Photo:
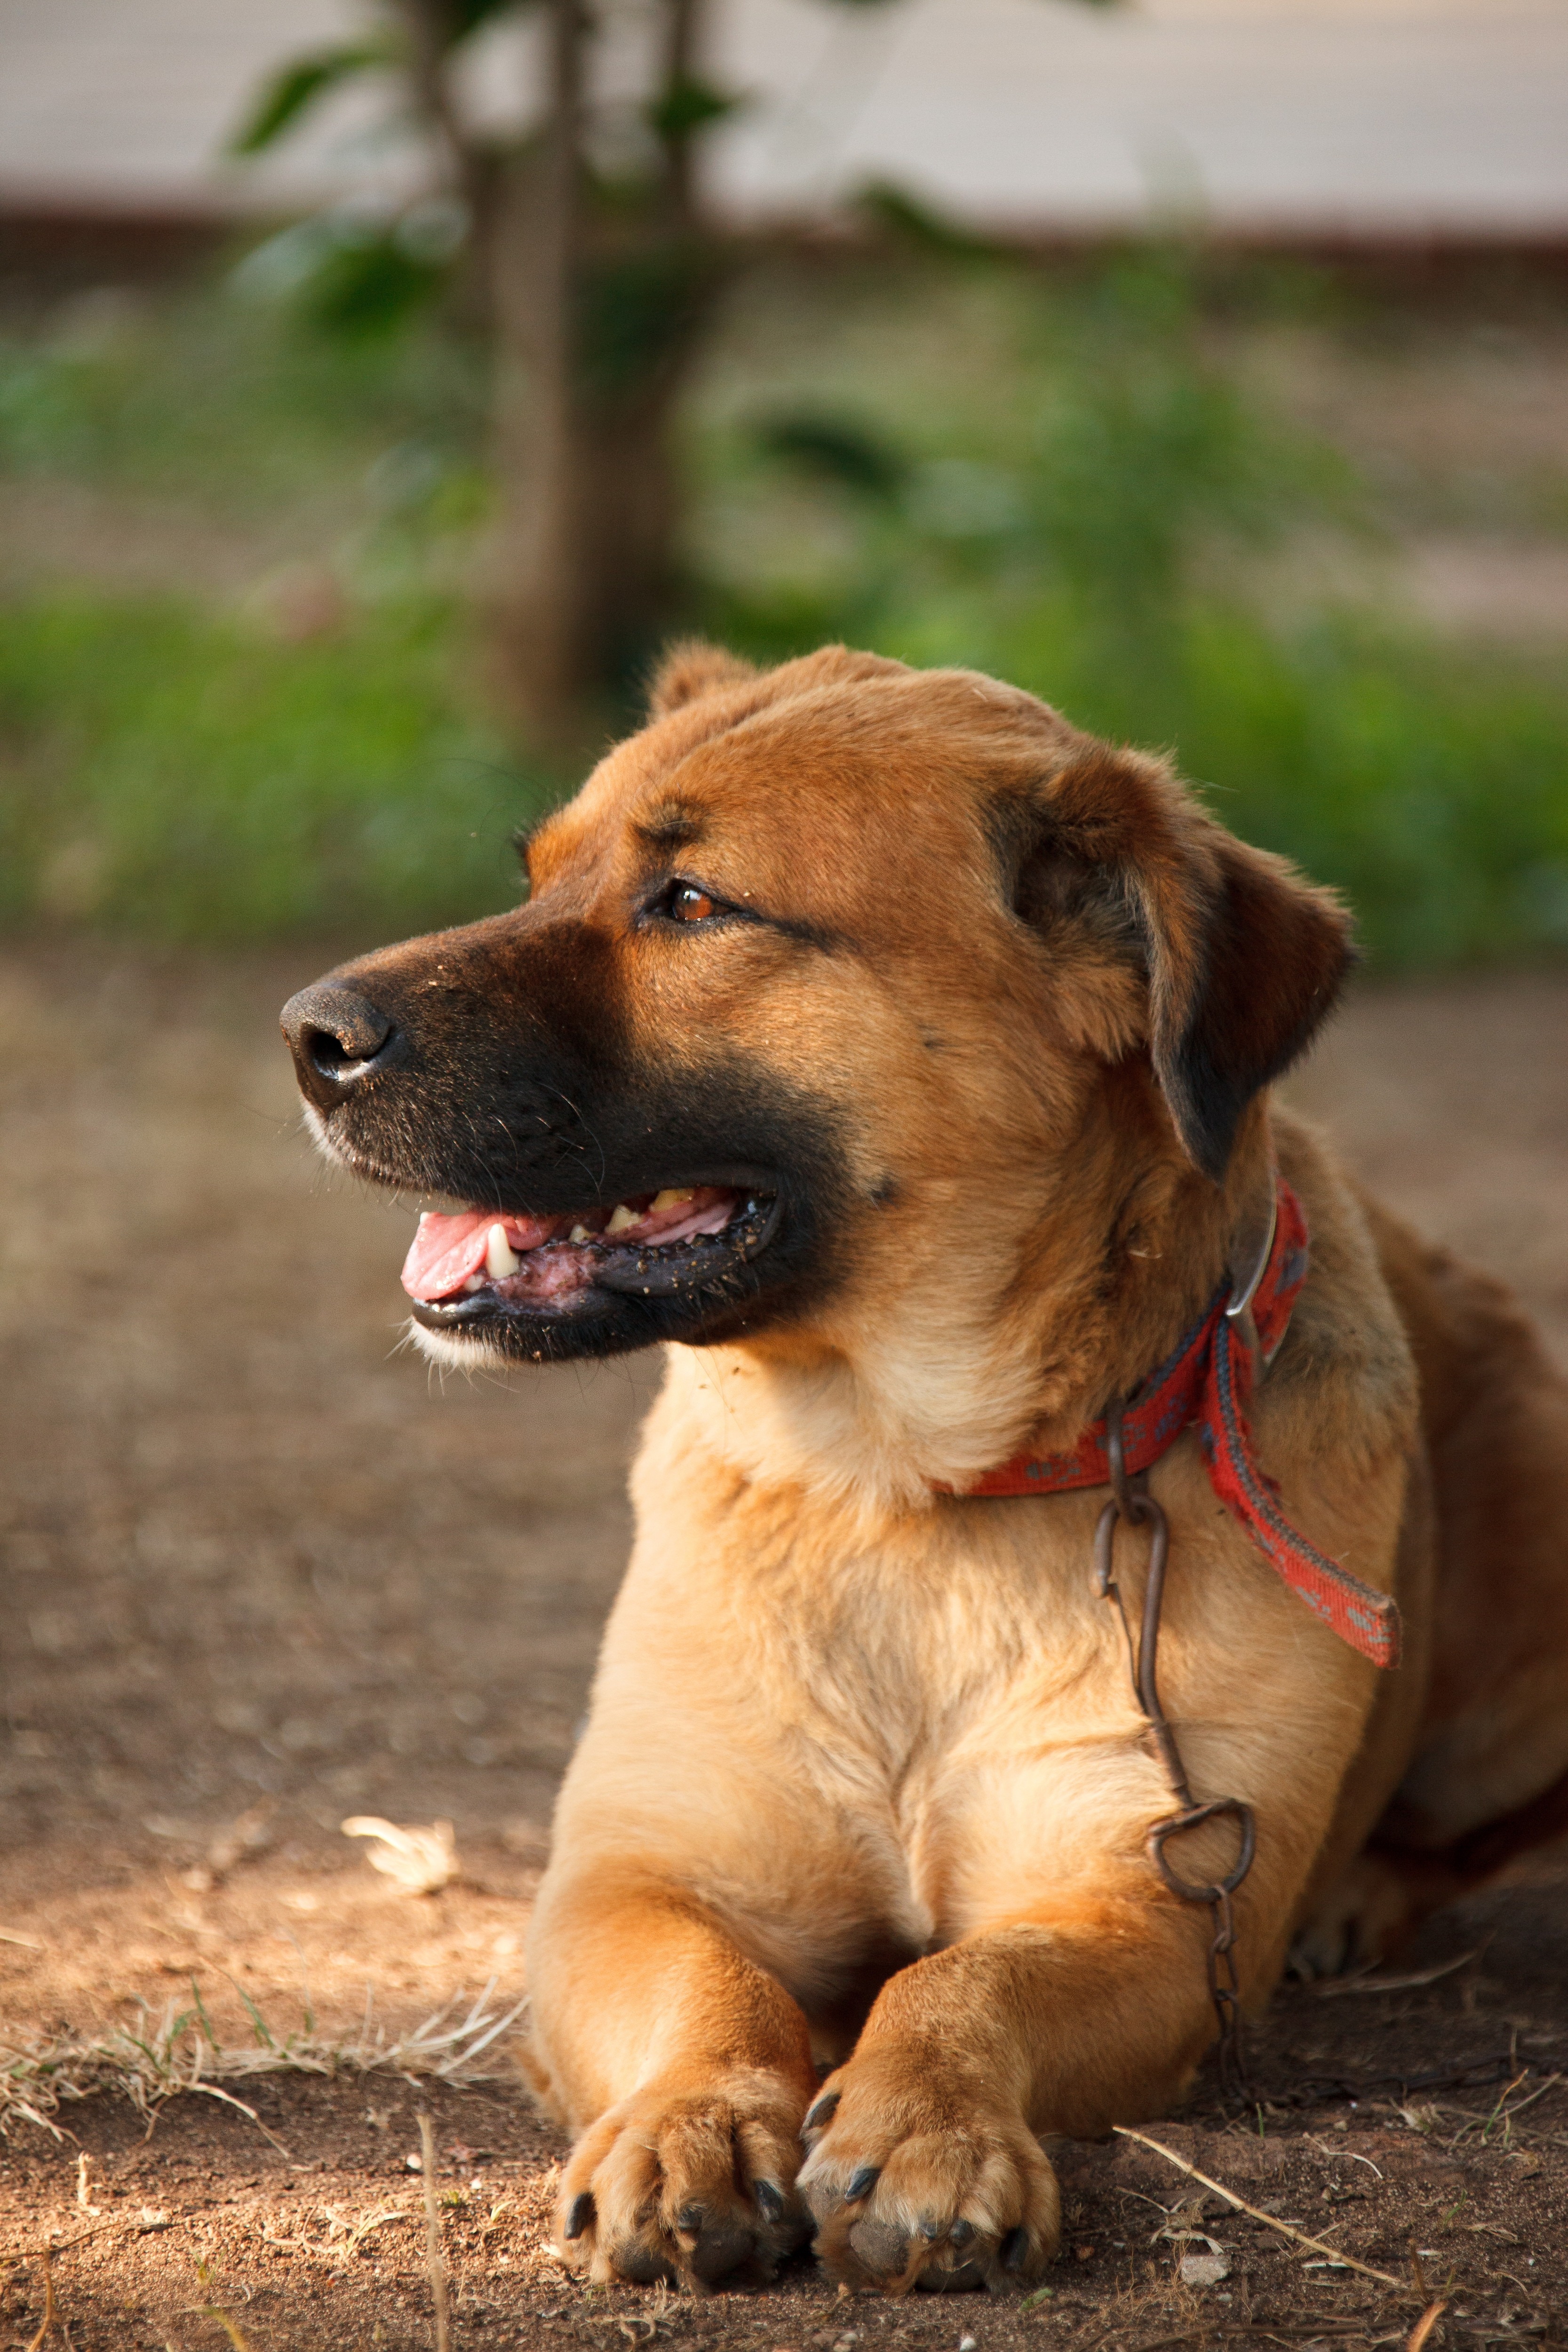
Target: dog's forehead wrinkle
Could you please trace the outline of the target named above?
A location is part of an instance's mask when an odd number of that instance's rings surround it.
[[[633,814],[631,820],[632,830],[643,842],[657,849],[675,849],[693,844],[702,839],[705,830],[705,812],[687,800],[661,796],[649,805]]]

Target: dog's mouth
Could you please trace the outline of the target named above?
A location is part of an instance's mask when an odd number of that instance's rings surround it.
[[[528,1215],[481,1209],[424,1213],[401,1274],[416,1321],[427,1329],[459,1333],[519,1320],[567,1319],[604,1303],[603,1294],[696,1303],[724,1289],[726,1276],[765,1247],[777,1223],[777,1195],[736,1186],[695,1184],[630,1195],[614,1203],[550,1215]]]

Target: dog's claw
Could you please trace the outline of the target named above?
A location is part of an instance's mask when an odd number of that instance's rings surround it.
[[[566,2266],[593,2284],[679,2286],[700,2296],[727,2283],[763,2284],[807,2233],[807,2215],[791,2191],[798,2151],[798,2105],[782,2081],[772,2097],[767,2082],[745,2084],[746,2101],[654,2088],[599,2117],[574,2148],[557,2209],[555,2243]]]
[[[895,2046],[868,2063],[852,2059],[822,2094],[805,2120],[813,2130],[797,2187],[817,2224],[817,2260],[841,2288],[901,2298],[913,2290],[945,2292],[999,2287],[1036,2278],[1055,2248],[1059,2210],[1055,2176],[1035,2134],[1021,2118],[1002,2114],[953,2121],[954,2100],[931,2095],[924,2049],[905,2061]]]

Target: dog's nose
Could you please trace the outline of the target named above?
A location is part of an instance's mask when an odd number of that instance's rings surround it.
[[[388,1068],[401,1055],[402,1034],[393,1020],[363,996],[345,986],[320,982],[297,992],[283,1008],[279,1023],[293,1056],[301,1089],[320,1108],[331,1108],[356,1086]]]

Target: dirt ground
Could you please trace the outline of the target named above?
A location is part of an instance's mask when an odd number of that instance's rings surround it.
[[[467,2088],[420,2077],[406,2038],[462,1993],[425,2049],[479,2003],[471,2044],[522,1995],[521,1945],[552,1804],[627,1538],[623,1467],[657,1368],[644,1363],[441,1387],[399,1345],[398,1268],[412,1214],[327,1178],[299,1135],[274,1008],[338,950],[201,960],[55,943],[0,956],[0,1118],[8,1205],[0,1231],[4,1736],[0,1759],[0,2085],[44,2114],[0,2140],[0,2347],[426,2347],[437,2342],[416,2151],[421,2107],[434,2117],[454,2347],[681,2341],[835,2352],[898,2342],[999,2352],[1044,2338],[1132,2351],[1238,2335],[1323,2346],[1402,2343],[1435,2299],[1438,2347],[1561,2342],[1568,2326],[1568,1870],[1550,1860],[1435,1924],[1387,1986],[1285,1990],[1257,2038],[1255,2108],[1227,2119],[1208,2093],[1152,2136],[1251,2202],[1401,2283],[1384,2285],[1208,2199],[1170,2160],[1128,2140],[1060,2150],[1070,2224],[1045,2297],[837,2303],[803,2259],[771,2291],[691,2300],[578,2288],[547,2257],[542,2226],[561,2142],[531,2116],[495,2040]],[[1568,1357],[1568,974],[1365,989],[1292,1091],[1335,1125],[1352,1161],[1409,1215],[1519,1283]],[[222,2076],[234,2105],[187,2094],[144,2116],[121,2093],[70,2099],[87,2046],[145,2044],[144,2086],[210,2037],[267,2067],[291,2033],[333,2074]],[[405,1825],[453,1823],[458,1875],[437,1895],[402,1894],[339,1825],[365,1813]],[[1184,2284],[1180,2259],[1211,2251],[1180,2229],[1211,2236],[1226,2276]],[[405,2069],[363,2063],[404,2037]]]

